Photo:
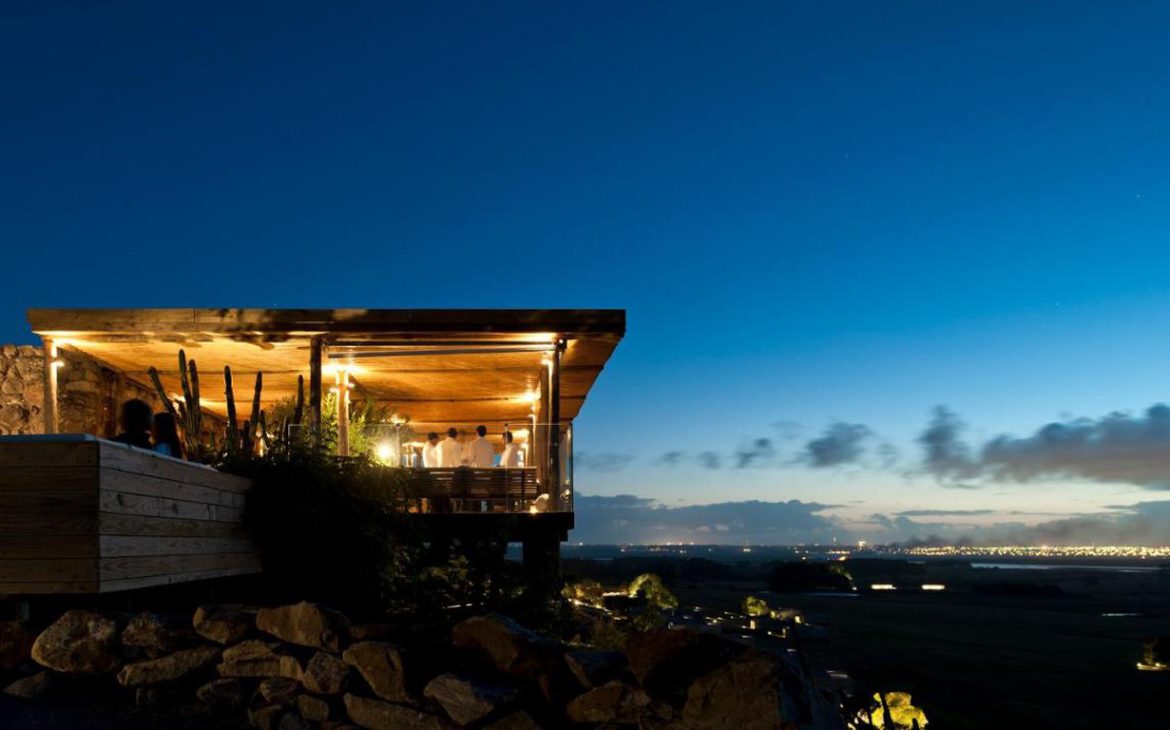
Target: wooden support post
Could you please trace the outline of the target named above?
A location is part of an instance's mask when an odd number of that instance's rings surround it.
[[[561,470],[561,443],[560,392],[561,361],[564,348],[564,341],[558,341],[556,348],[551,354],[549,369],[549,426],[548,455],[549,471],[548,482],[550,489],[551,508],[555,511],[561,511],[562,498],[561,494],[564,487],[564,481]]]
[[[311,338],[310,351],[310,382],[308,423],[311,430],[312,443],[315,448],[319,448],[321,444],[322,385],[322,359],[323,341],[321,336],[315,336]]]
[[[58,349],[51,338],[43,338],[44,364],[43,424],[43,431],[47,434],[57,434],[59,429],[58,404],[58,370],[57,361]]]
[[[337,450],[338,456],[347,457],[349,453],[349,371],[343,368],[339,368],[337,378]]]

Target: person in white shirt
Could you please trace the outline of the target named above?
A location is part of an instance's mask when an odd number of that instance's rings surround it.
[[[439,466],[445,468],[454,468],[462,465],[463,457],[463,451],[462,446],[457,439],[458,433],[457,429],[453,427],[448,429],[447,436],[437,447],[439,458]]]
[[[519,468],[521,465],[521,453],[519,448],[514,442],[513,434],[509,431],[504,431],[504,437],[505,447],[500,459],[499,466],[503,468]]]
[[[490,443],[486,438],[487,430],[485,426],[481,425],[476,428],[476,439],[472,441],[469,445],[467,457],[468,465],[475,468],[489,468],[493,466],[494,458],[494,449]]]
[[[423,468],[436,468],[440,466],[440,456],[438,447],[439,439],[437,432],[430,432],[427,436],[427,442],[422,448],[422,464]]]

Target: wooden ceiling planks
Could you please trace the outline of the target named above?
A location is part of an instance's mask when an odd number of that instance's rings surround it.
[[[329,342],[347,343],[328,348],[337,357],[326,361],[325,386],[334,382],[329,368],[347,364],[347,352],[421,350],[410,356],[357,358],[352,363],[358,398],[371,397],[410,416],[415,423],[442,424],[523,422],[529,415],[525,393],[536,389],[542,375],[541,352],[477,352],[439,355],[441,342],[463,349],[513,343],[550,342],[561,337],[569,341],[563,357],[562,414],[570,419],[576,416],[587,394],[624,333],[626,316],[622,310],[405,310],[340,309],[320,310],[208,309],[36,309],[27,313],[34,332],[92,355],[139,381],[145,381],[148,367],[157,367],[166,390],[178,393],[177,352],[181,347],[199,366],[205,405],[214,412],[224,412],[223,365],[232,366],[237,403],[250,403],[255,372],[264,372],[264,407],[295,395],[298,374],[308,380],[309,338],[320,334]]]

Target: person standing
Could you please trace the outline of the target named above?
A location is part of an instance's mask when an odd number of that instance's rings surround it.
[[[445,468],[454,468],[462,465],[463,457],[463,451],[462,446],[457,439],[458,433],[456,428],[452,427],[447,430],[447,438],[442,441],[437,447],[439,458],[439,466]]]
[[[427,442],[422,448],[422,464],[423,468],[438,468],[441,464],[439,449],[439,435],[435,432],[430,432],[427,436]]]
[[[505,444],[504,448],[500,461],[499,466],[503,468],[519,468],[521,465],[521,453],[519,448],[514,442],[513,434],[509,431],[505,431],[503,436]]]
[[[185,458],[183,444],[179,437],[176,421],[170,413],[161,412],[154,415],[153,428],[154,452],[181,459]]]
[[[489,468],[493,466],[494,458],[494,450],[490,442],[486,439],[487,431],[485,425],[479,425],[476,429],[476,438],[469,444],[468,453],[468,465],[475,468]]]
[[[120,421],[122,432],[115,436],[111,441],[149,450],[153,448],[151,438],[151,432],[153,425],[153,411],[149,404],[139,399],[129,399],[121,405]]]

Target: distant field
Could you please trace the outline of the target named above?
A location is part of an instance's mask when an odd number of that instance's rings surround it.
[[[854,679],[856,691],[906,689],[926,711],[932,727],[958,729],[1021,728],[1053,730],[1170,728],[1170,673],[1152,674],[1135,671],[1144,636],[1170,633],[1170,576],[1082,571],[963,571],[968,581],[981,582],[1004,580],[1058,585],[1064,597],[1031,599],[950,592],[942,594],[898,593],[851,597],[790,594],[768,597],[774,604],[801,608],[813,626],[798,639],[816,669],[845,671]],[[744,593],[765,588],[761,581],[676,582],[683,605],[730,606],[741,600]],[[1138,613],[1138,617],[1103,617],[1102,613]]]

